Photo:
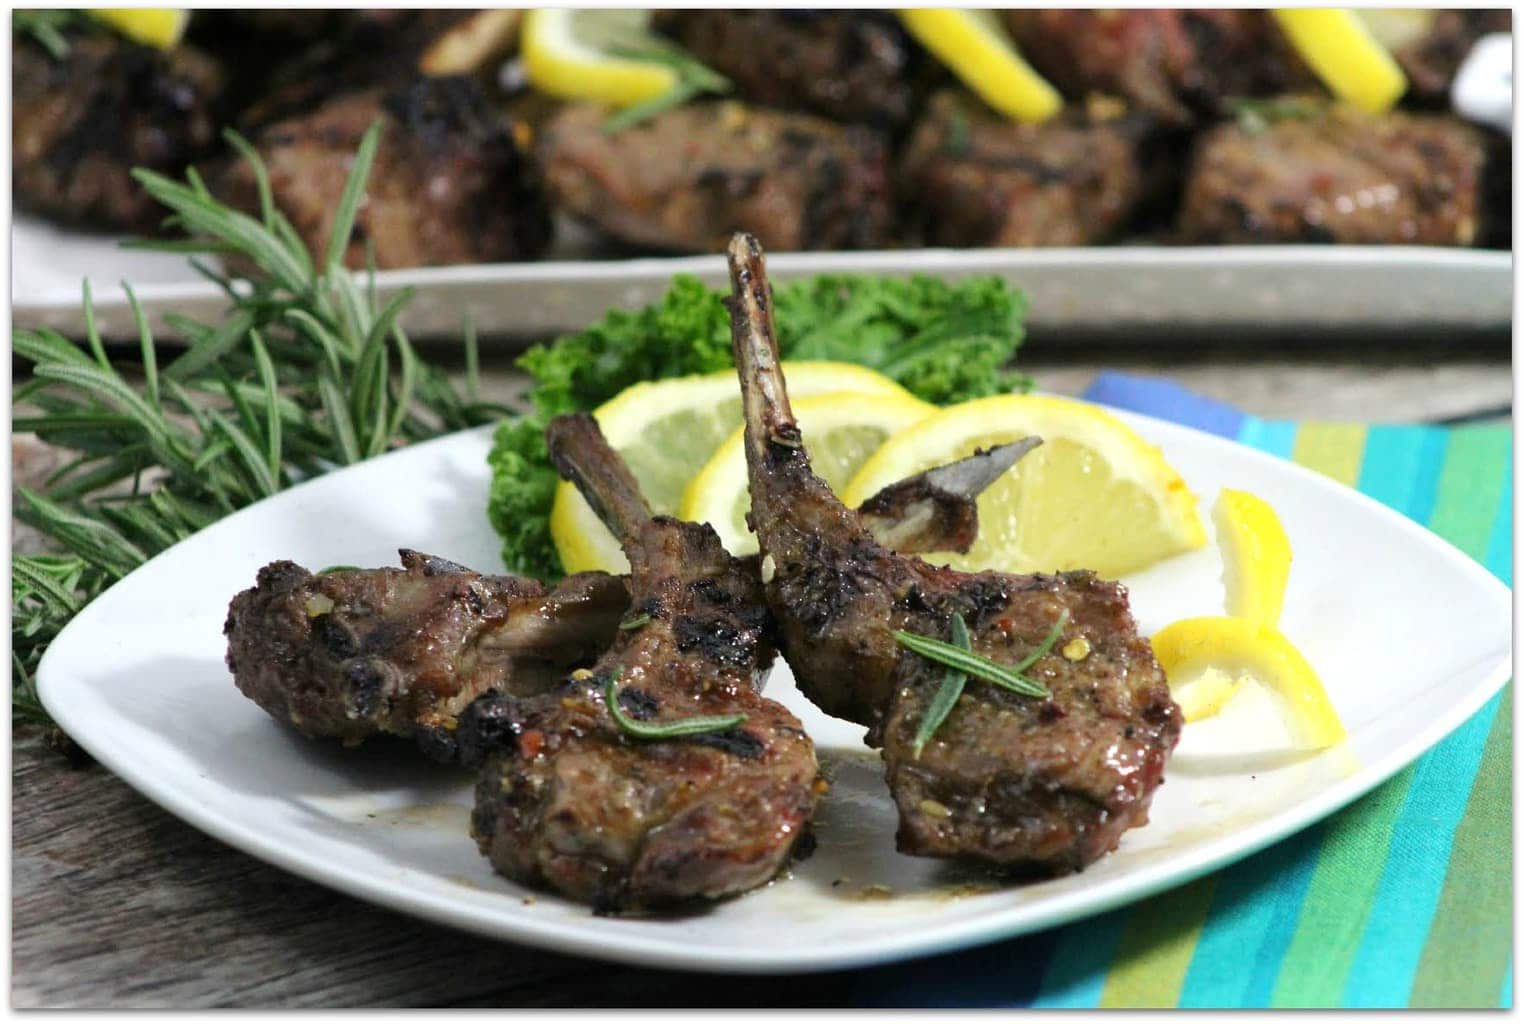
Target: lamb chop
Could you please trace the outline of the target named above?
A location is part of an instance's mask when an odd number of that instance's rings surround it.
[[[551,239],[550,217],[535,170],[515,139],[512,124],[494,109],[479,84],[472,78],[412,76],[395,85],[341,94],[299,115],[267,125],[252,140],[268,168],[275,202],[316,256],[324,252],[354,151],[367,128],[379,117],[385,125],[345,262],[352,267],[365,266],[367,241],[380,268],[523,260],[541,255]],[[259,208],[256,181],[246,161],[236,160],[212,177],[211,188],[220,198],[253,212]]]
[[[1486,145],[1481,132],[1453,118],[1396,112],[1375,116],[1342,106],[1295,98],[1280,103],[1289,113],[1262,124],[1225,122],[1199,139],[1177,224],[1182,240],[1207,244],[1310,242],[1474,245],[1484,216]]]
[[[1081,245],[1109,240],[1127,226],[1146,195],[1148,179],[1143,159],[1146,128],[1136,117],[1110,120],[1097,119],[1072,109],[1061,118],[1044,124],[1017,124],[954,92],[935,95],[914,129],[900,159],[898,193],[904,197],[912,232],[930,244],[1012,246]]]
[[[18,209],[33,211],[63,223],[145,233],[155,231],[165,212],[129,175],[136,166],[175,176],[216,144],[225,76],[217,63],[187,45],[166,52],[113,36],[69,33],[67,53],[56,59],[35,42],[12,35],[12,129],[14,196]]]
[[[373,736],[392,735],[415,740],[427,755],[444,762],[463,759],[456,741],[456,722],[465,707],[488,690],[521,697],[548,691],[570,670],[590,665],[614,640],[630,603],[626,579],[595,572],[573,575],[552,588],[530,579],[483,575],[444,559],[403,549],[401,570],[341,568],[314,574],[286,560],[261,568],[255,586],[234,597],[223,629],[228,638],[227,663],[240,690],[272,716],[311,738],[328,737],[353,745]],[[1030,449],[1031,441],[1005,445],[890,485],[862,505],[865,520],[881,542],[903,552],[966,551],[978,532],[976,497]],[[760,562],[754,557],[741,561],[742,570],[756,578]]]
[[[748,228],[777,249],[872,249],[887,243],[891,226],[886,148],[876,134],[859,126],[843,126],[810,115],[766,110],[728,101],[684,105],[612,134],[602,129],[611,111],[592,104],[570,104],[545,123],[537,145],[552,203],[627,244],[677,251],[714,250],[738,227]]]
[[[462,728],[464,738],[495,748],[482,765],[471,828],[481,851],[508,878],[554,889],[606,913],[654,910],[734,895],[768,882],[781,868],[802,838],[822,788],[813,746],[792,713],[757,692],[773,656],[758,580],[724,550],[713,528],[651,514],[632,475],[586,413],[553,420],[547,436],[561,474],[575,484],[620,541],[632,565],[629,586],[634,614],[593,669],[574,672],[558,689],[535,698],[491,697],[475,704]]]
[[[1095,92],[1123,99],[1132,107],[1175,126],[1187,127],[1223,113],[1229,98],[1268,95],[1312,84],[1312,77],[1266,11],[1234,9],[1025,9],[1004,11],[1005,22],[1018,45],[1037,70],[1068,95],[1078,98]]]
[[[699,9],[657,12],[652,25],[734,83],[738,96],[761,106],[804,111],[847,123],[860,123],[889,133],[905,125],[914,110],[918,92],[917,73],[922,63],[921,52],[891,14],[871,11]]]
[[[743,395],[752,520],[762,550],[767,605],[775,618],[779,644],[804,694],[827,713],[869,726],[868,742],[882,748],[888,782],[899,811],[898,847],[907,854],[975,859],[1019,873],[1058,873],[1079,870],[1116,846],[1125,830],[1142,824],[1183,721],[1147,641],[1138,635],[1123,586],[1086,572],[1022,576],[989,571],[968,575],[885,550],[812,471],[786,396],[771,319],[771,299],[760,248],[754,237],[738,234],[729,247],[733,341]],[[944,667],[899,645],[894,631],[956,639],[955,615],[965,622],[973,652],[1010,667],[1036,655],[1024,672],[1051,695],[1036,699],[972,679],[933,737],[921,747],[917,733],[946,676]]]
[[[456,719],[470,702],[489,690],[541,693],[572,668],[590,663],[610,644],[629,603],[623,579],[600,573],[577,574],[551,588],[526,578],[482,575],[443,559],[403,549],[401,569],[341,570],[314,574],[290,562],[275,562],[260,570],[255,586],[233,598],[224,629],[228,639],[227,664],[239,689],[273,716],[309,737],[332,737],[352,746],[374,735],[389,734],[414,739],[436,760],[454,760]]]

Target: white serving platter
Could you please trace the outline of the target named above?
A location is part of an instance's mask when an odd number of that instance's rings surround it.
[[[409,545],[489,570],[501,564],[484,514],[490,434],[481,429],[418,445],[309,482],[229,517],[152,560],[86,608],[53,643],[37,674],[44,706],[85,749],[150,799],[193,825],[258,858],[369,901],[489,937],[617,961],[713,971],[796,972],[869,964],[968,946],[1067,922],[1159,891],[1239,859],[1328,814],[1386,779],[1458,726],[1505,683],[1511,667],[1511,592],[1469,558],[1410,521],[1328,479],[1239,445],[1146,417],[1121,415],[1166,455],[1205,502],[1224,486],[1248,489],[1275,503],[1297,552],[1282,625],[1320,673],[1350,733],[1349,743],[1312,757],[1283,756],[1276,709],[1269,697],[1243,698],[1217,721],[1188,726],[1146,827],[1128,832],[1119,849],[1079,875],[1027,885],[996,885],[978,873],[894,852],[894,813],[861,729],[824,717],[800,697],[786,668],[776,670],[768,692],[800,715],[834,781],[818,815],[818,851],[762,890],[689,916],[615,920],[495,876],[467,835],[471,778],[415,760],[403,747],[378,745],[351,751],[297,737],[238,694],[224,665],[221,629],[227,603],[267,561],[288,557],[309,566],[394,564],[395,548]],[[1212,545],[1128,579],[1141,628],[1150,633],[1180,617],[1221,612],[1220,561]]]
[[[1026,324],[1056,342],[1093,332],[1146,334],[1156,341],[1181,332],[1216,330],[1227,340],[1239,332],[1272,328],[1283,334],[1351,333],[1374,342],[1399,332],[1500,330],[1512,323],[1512,252],[1387,246],[1162,247],[1141,245],[1085,248],[891,251],[769,254],[769,272],[779,281],[822,273],[931,274],[950,279],[997,274],[1025,290],[1032,302]],[[376,280],[381,303],[409,286],[418,292],[402,319],[416,337],[458,337],[468,313],[487,340],[533,337],[582,328],[613,308],[635,308],[658,299],[676,273],[692,273],[719,287],[727,281],[723,258],[714,256],[624,259],[560,258],[536,262],[382,271]],[[67,232],[22,215],[12,232],[12,315],[16,327],[51,327],[71,336],[81,335],[80,280],[90,277],[101,329],[115,337],[136,336],[122,281],[132,284],[162,339],[175,337],[161,317],[171,311],[206,321],[219,320],[227,300],[217,288],[196,274],[182,256],[122,250],[114,238]],[[554,256],[585,256],[593,246],[568,226]]]

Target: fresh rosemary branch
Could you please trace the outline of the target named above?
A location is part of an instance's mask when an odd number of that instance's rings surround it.
[[[13,390],[13,431],[30,432],[66,453],[66,461],[38,491],[18,487],[15,516],[39,530],[62,554],[12,556],[13,721],[46,721],[31,680],[45,648],[79,608],[150,557],[229,513],[314,475],[438,434],[495,420],[510,410],[476,399],[474,336],[466,332],[468,387],[461,394],[442,369],[422,362],[397,320],[411,295],[407,291],[381,307],[373,286],[341,265],[379,138],[379,123],[365,134],[337,209],[333,234],[319,266],[273,201],[266,171],[252,147],[233,132],[226,137],[253,166],[262,204],[257,218],[216,202],[193,169],[183,184],[141,169],[133,175],[163,205],[187,237],[143,246],[235,257],[228,264],[257,270],[218,272],[199,259],[192,262],[230,297],[224,319],[208,324],[173,314],[167,317],[189,340],[189,347],[163,365],[143,311],[128,287],[139,336],[139,360],[126,374],[108,355],[95,324],[88,281],[84,288],[85,348],[48,329],[13,331],[13,352],[32,364],[32,376]]]
[[[617,682],[622,670],[618,669],[607,680],[605,691],[605,700],[612,717],[622,731],[637,739],[651,741],[667,740],[726,731],[745,723],[747,716],[743,714],[724,716],[698,716],[681,719],[672,719],[655,722],[647,722],[629,717],[620,706]]]
[[[894,640],[902,646],[929,659],[1024,696],[1047,698],[1052,695],[1045,687],[1021,674],[1052,650],[1069,620],[1067,608],[1061,614],[1043,641],[1025,658],[1013,666],[1006,666],[957,645],[928,636],[901,630],[893,631]]]

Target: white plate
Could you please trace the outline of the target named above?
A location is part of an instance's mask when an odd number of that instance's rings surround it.
[[[1464,555],[1396,513],[1306,470],[1202,433],[1143,417],[1123,415],[1167,455],[1207,502],[1225,485],[1269,497],[1282,515],[1296,551],[1283,627],[1321,673],[1351,735],[1349,747],[1295,762],[1273,757],[1275,710],[1249,701],[1221,721],[1188,727],[1147,827],[1128,832],[1119,849],[1079,876],[988,890],[972,873],[893,851],[894,813],[860,729],[824,717],[801,699],[785,669],[776,673],[769,692],[800,715],[836,780],[819,813],[819,849],[782,881],[694,916],[647,920],[594,918],[586,907],[529,891],[493,874],[467,835],[470,780],[382,747],[349,752],[294,736],[237,693],[223,664],[222,625],[227,602],[269,560],[289,557],[307,565],[392,564],[397,546],[413,546],[486,569],[499,565],[496,541],[484,522],[486,430],[463,433],[401,451],[310,482],[230,517],[154,559],[86,608],[57,639],[38,670],[44,705],[84,748],[149,798],[197,827],[259,858],[370,901],[493,937],[597,957],[672,967],[753,972],[814,970],[878,962],[966,946],[1051,926],[1137,899],[1240,858],[1325,815],[1392,775],[1474,713],[1509,677],[1511,592]],[[1135,612],[1148,633],[1177,618],[1221,609],[1220,562],[1211,546],[1131,578]]]
[[[934,249],[857,253],[781,253],[769,255],[769,272],[779,280],[824,273],[934,274],[952,280],[977,275],[999,274],[1025,290],[1032,301],[1027,323],[1032,329],[1079,328],[1047,335],[1052,342],[1083,335],[1083,331],[1177,333],[1182,329],[1266,329],[1302,334],[1357,330],[1374,341],[1384,332],[1423,330],[1499,330],[1512,323],[1512,257],[1511,252],[1388,246],[1124,247],[958,250]],[[414,335],[458,338],[468,311],[484,337],[535,336],[582,328],[611,308],[636,308],[659,299],[675,273],[694,273],[718,287],[727,281],[723,258],[714,256],[619,260],[562,258],[522,264],[492,264],[386,271],[377,275],[381,303],[408,286],[418,290],[403,319]],[[160,319],[167,310],[207,321],[218,320],[227,300],[218,289],[194,273],[180,256],[122,251],[111,238],[60,231],[33,218],[19,217],[13,230],[12,293],[14,324],[23,327],[49,326],[75,337],[81,334],[80,281],[90,276],[102,330],[115,337],[136,335],[121,279],[131,282],[163,339],[175,335]],[[584,256],[591,247],[568,227],[554,256]]]

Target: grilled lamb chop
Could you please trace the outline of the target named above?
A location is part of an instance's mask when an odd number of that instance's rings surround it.
[[[317,257],[324,251],[354,152],[370,123],[381,117],[384,129],[345,261],[350,267],[364,267],[367,240],[380,268],[521,260],[539,256],[550,242],[550,219],[533,166],[516,144],[510,124],[493,109],[477,82],[466,77],[414,77],[399,86],[339,95],[304,115],[267,125],[253,140],[269,170],[275,202]],[[255,178],[245,161],[231,161],[212,183],[213,192],[245,209],[258,210]]]
[[[1009,246],[1081,245],[1108,240],[1126,226],[1145,197],[1147,177],[1139,155],[1143,133],[1137,119],[1096,121],[1075,112],[1045,124],[1016,124],[955,93],[934,96],[900,158],[898,193],[905,197],[911,232],[929,244]]]
[[[1179,215],[1178,230],[1185,241],[1210,244],[1312,242],[1470,245],[1477,241],[1486,150],[1480,132],[1452,118],[1397,112],[1374,117],[1339,105],[1320,106],[1306,101],[1307,116],[1287,117],[1259,127],[1227,122],[1209,131],[1198,143]]]
[[[168,52],[105,35],[71,35],[67,54],[57,60],[32,41],[13,35],[12,102],[13,183],[16,206],[68,224],[147,233],[156,229],[165,212],[128,173],[137,166],[176,176],[215,143],[224,78],[217,64],[185,45]]]
[[[590,671],[575,672],[556,690],[535,698],[492,697],[473,705],[462,732],[479,740],[485,732],[500,748],[482,763],[472,828],[481,852],[508,878],[553,889],[606,913],[654,910],[734,895],[766,883],[781,869],[808,826],[820,789],[813,747],[797,720],[782,706],[758,695],[760,680],[773,657],[758,580],[725,552],[713,528],[652,515],[627,468],[607,444],[590,415],[558,417],[547,432],[553,457],[563,475],[575,483],[620,541],[633,568],[628,582],[635,616],[624,623],[614,644]],[[649,727],[699,717],[745,715],[744,721],[673,739],[636,737],[612,716],[608,702],[614,686],[624,715]]]
[[[889,132],[905,124],[913,111],[917,89],[915,79],[920,53],[898,22],[884,12],[854,11],[700,9],[658,12],[653,25],[712,68],[729,78],[742,98],[757,105],[808,112],[843,122],[864,124]]]
[[[596,105],[576,104],[564,108],[546,124],[537,145],[553,204],[598,227],[614,238],[633,245],[683,251],[714,250],[737,228],[747,228],[779,250],[877,248],[888,242],[891,217],[886,153],[880,138],[866,128],[841,126],[809,115],[750,108],[734,102],[688,104],[611,135],[601,129],[610,112]]]
[[[623,579],[600,573],[575,574],[551,589],[533,580],[504,576],[484,576],[442,559],[403,549],[402,569],[340,570],[315,575],[290,562],[275,562],[260,570],[255,586],[233,598],[224,629],[228,639],[227,664],[239,689],[268,712],[308,737],[333,737],[352,745],[374,735],[388,734],[417,739],[426,751],[440,760],[453,760],[456,718],[470,702],[488,690],[540,693],[572,668],[591,663],[610,643],[629,602]]]
[[[783,651],[804,694],[828,713],[869,726],[868,741],[882,748],[890,790],[899,808],[898,849],[914,855],[971,858],[1023,873],[1077,871],[1116,846],[1124,830],[1141,824],[1181,728],[1181,716],[1147,641],[1138,636],[1123,587],[1086,572],[1023,576],[994,572],[960,573],[886,551],[813,473],[786,396],[771,320],[771,297],[756,239],[739,234],[730,246],[733,340],[744,400],[752,518],[763,552],[766,597]],[[902,648],[892,636],[897,629],[946,639],[955,614],[966,620],[975,652],[1007,665],[1021,661],[1060,623],[1058,642],[1026,671],[1052,693],[1048,699],[1027,698],[974,679],[918,757],[914,736],[945,675],[944,667]]]
[[[1094,92],[1120,97],[1136,108],[1177,126],[1187,126],[1224,111],[1224,101],[1232,97],[1261,96],[1300,87],[1311,82],[1310,74],[1263,10],[1185,9],[1024,9],[1007,11],[1004,19],[1018,45],[1037,70],[1064,92],[1078,98]]]
[[[390,8],[362,10],[259,10],[198,12],[190,28],[199,40],[251,71],[242,93],[240,127],[248,133],[274,121],[303,116],[336,95],[402,85],[416,75],[471,75],[485,80],[495,76],[502,59],[516,41],[522,10],[411,10]],[[257,74],[268,62],[268,53],[294,52],[296,56],[272,66],[266,75]]]
[[[415,739],[428,755],[443,761],[458,760],[456,720],[467,705],[488,690],[521,696],[546,692],[572,668],[587,666],[609,647],[630,604],[625,578],[596,573],[575,574],[549,590],[535,580],[482,575],[443,559],[403,549],[401,569],[337,569],[315,575],[290,562],[275,562],[260,570],[255,586],[233,598],[224,629],[229,641],[227,663],[240,690],[278,720],[289,723],[305,736],[337,738],[350,746],[383,733]],[[863,504],[864,518],[881,542],[903,552],[966,551],[978,532],[976,497],[1031,447],[1019,441],[890,485]],[[755,556],[739,564],[755,578],[760,570]]]

